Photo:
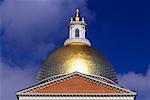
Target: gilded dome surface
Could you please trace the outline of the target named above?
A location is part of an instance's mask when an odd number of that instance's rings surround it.
[[[61,48],[60,48],[50,55],[44,63],[39,71],[37,75],[37,80],[38,82],[44,79],[54,75],[65,74],[71,73],[77,71],[86,74],[91,74],[103,76],[115,82],[116,82],[116,75],[114,70],[112,67],[111,63],[102,55],[96,50],[93,48],[87,45],[81,44],[69,44],[71,45],[67,45]]]

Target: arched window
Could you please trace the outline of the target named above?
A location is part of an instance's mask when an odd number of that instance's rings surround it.
[[[75,37],[79,37],[79,29],[76,29],[75,32]]]

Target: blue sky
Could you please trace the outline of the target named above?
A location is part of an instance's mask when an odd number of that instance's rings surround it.
[[[125,0],[102,0],[104,1],[98,0],[93,0],[88,2],[89,6],[90,9],[94,10],[96,14],[95,20],[96,21],[91,24],[90,25],[88,34],[92,41],[95,47],[100,50],[110,59],[114,66],[117,71],[117,72],[122,73],[130,71],[140,72],[142,73],[146,72],[150,59],[150,3],[148,0],[147,2],[142,0],[141,1]]]
[[[150,85],[150,1],[142,0],[76,0],[37,0],[2,0],[0,3],[0,8],[2,20],[0,31],[1,49],[1,56],[0,54],[1,62],[1,87],[0,87],[3,92],[0,91],[1,96],[3,100],[16,100],[15,93],[16,91],[29,86],[33,85],[37,70],[38,70],[48,55],[63,45],[64,40],[68,37],[68,31],[67,26],[69,22],[71,16],[74,16],[75,11],[76,7],[80,9],[81,16],[84,16],[86,21],[88,24],[88,29],[87,36],[90,40],[92,42],[92,46],[99,50],[102,54],[106,56],[113,65],[118,75],[120,85],[131,88],[139,93],[138,100],[149,100]],[[19,84],[16,87],[16,82]],[[142,81],[137,83],[140,79]],[[9,83],[13,83],[10,85]]]

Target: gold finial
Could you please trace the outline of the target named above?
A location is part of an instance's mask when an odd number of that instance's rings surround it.
[[[79,19],[79,9],[76,9],[76,14],[75,21],[79,21],[80,17]]]
[[[79,17],[79,9],[76,9],[76,17]]]

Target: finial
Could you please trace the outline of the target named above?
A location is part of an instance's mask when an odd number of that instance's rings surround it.
[[[76,14],[75,21],[79,21],[80,17],[79,19],[79,9],[76,9]]]
[[[76,12],[76,17],[79,17],[79,9],[77,7]]]

